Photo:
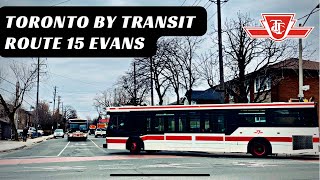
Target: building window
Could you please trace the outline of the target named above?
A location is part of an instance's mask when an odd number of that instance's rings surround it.
[[[254,87],[255,93],[256,93],[260,91],[261,92],[266,91],[271,89],[271,79],[270,77],[260,76],[256,78],[254,82]]]

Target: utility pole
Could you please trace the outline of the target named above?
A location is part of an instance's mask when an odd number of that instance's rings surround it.
[[[56,93],[56,88],[57,88],[55,85],[54,89],[54,93],[53,96],[54,94],[53,101],[53,114],[52,112],[53,116],[55,112],[55,107]]]
[[[300,102],[303,102],[304,97],[303,88],[303,69],[302,65],[303,67],[302,52],[303,51],[302,44],[302,40],[303,39],[299,38],[299,92],[298,97]],[[299,24],[299,28],[300,27],[304,26],[307,21],[309,18],[311,14],[313,14],[315,9],[319,8],[319,4],[320,5],[319,3],[308,15],[306,19],[303,24]]]
[[[299,96],[299,101],[302,102],[304,97],[302,86],[303,86],[303,70],[302,63],[303,65],[302,61],[303,63],[302,56],[302,40],[303,39],[299,38],[299,91],[298,98]],[[299,27],[301,27],[301,24],[299,24]]]
[[[38,114],[39,108],[38,110],[39,106],[38,108],[39,100],[39,84],[40,68],[40,59],[38,56],[37,65],[37,89],[36,104],[36,128],[35,126],[36,130],[36,134],[38,134],[38,127],[39,115],[38,117],[39,113]]]
[[[39,116],[38,110],[39,106],[39,89],[40,77],[40,73],[44,73],[42,72],[40,72],[40,68],[42,65],[46,65],[45,64],[41,64],[40,62],[40,58],[38,56],[37,60],[37,64],[34,64],[32,65],[36,65],[37,73],[37,87],[36,102],[36,113],[35,111],[36,115],[35,124],[36,133],[38,136],[38,132]]]
[[[136,64],[134,61],[134,106],[138,105],[137,104],[137,100],[136,85]]]
[[[154,103],[153,90],[153,59],[154,58],[150,57],[150,75],[151,89],[151,104],[153,107]]]
[[[57,111],[58,109],[58,115],[60,111],[60,108],[59,110],[60,106],[61,101],[60,103],[61,97],[62,96],[58,96],[58,106]]]
[[[60,105],[61,101],[60,103],[61,99],[61,96],[58,96],[58,109],[57,107],[58,113],[57,112],[58,116],[59,116],[60,109]],[[56,119],[56,130],[58,127],[58,121],[59,117]]]
[[[210,0],[211,2],[215,2],[217,5],[217,11],[218,29],[218,39],[219,57],[219,64],[220,82],[220,87],[222,91],[225,91],[224,82],[224,77],[223,62],[222,45],[222,41],[221,18],[221,0],[214,1]],[[229,0],[224,0],[223,3],[225,3]]]
[[[63,102],[61,102],[62,104],[62,108],[61,112],[62,112],[61,118],[61,122],[63,122],[64,115],[63,106]],[[57,122],[57,126],[58,128],[58,124]]]

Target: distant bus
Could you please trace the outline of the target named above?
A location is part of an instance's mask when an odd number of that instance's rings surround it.
[[[187,105],[153,106],[149,106],[111,107],[107,108],[107,112],[110,116],[107,132],[106,143],[103,147],[109,149],[130,150],[131,153],[136,154],[143,150],[152,152],[161,150],[176,151],[224,152],[235,152],[250,153],[254,156],[258,157],[262,157],[273,154],[318,154],[319,138],[319,131],[316,104],[307,102],[289,103],[286,102],[282,103],[267,103],[225,104]]]
[[[89,127],[89,121],[84,119],[69,119],[68,122],[68,132],[67,130],[68,137],[68,141],[78,139],[87,140]]]

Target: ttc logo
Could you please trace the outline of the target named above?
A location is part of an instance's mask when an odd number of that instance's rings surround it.
[[[257,134],[262,134],[264,133],[260,130],[255,130],[257,131],[253,133]]]
[[[243,27],[247,33],[251,38],[270,38],[275,41],[280,42],[286,39],[287,38],[306,38],[309,34],[313,28],[314,27],[294,27],[296,21],[297,20],[293,19],[295,15],[294,13],[284,14],[279,13],[275,14],[271,13],[264,13],[266,14],[261,14],[264,19],[260,20],[260,24],[261,23],[263,27]]]

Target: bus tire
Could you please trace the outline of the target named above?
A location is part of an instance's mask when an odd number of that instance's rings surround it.
[[[137,141],[132,141],[130,144],[130,153],[133,154],[139,154],[141,150],[141,147],[139,142]]]
[[[248,152],[252,154],[255,157],[266,157],[268,155],[272,154],[271,145],[269,141],[264,138],[255,138],[251,140],[248,145]]]

